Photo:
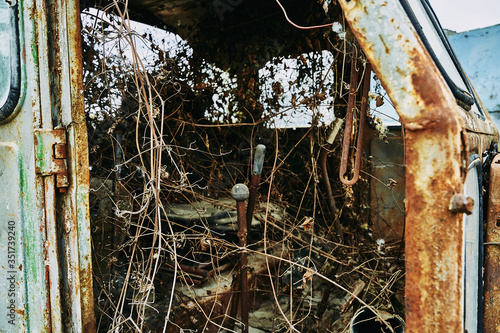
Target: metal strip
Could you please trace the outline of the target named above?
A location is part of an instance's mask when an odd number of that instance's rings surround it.
[[[491,333],[498,332],[500,325],[500,260],[500,189],[498,185],[500,182],[500,155],[496,155],[491,163],[488,193],[487,215],[484,254],[484,273],[483,326],[483,333]]]
[[[49,297],[47,309],[50,314],[50,325],[52,332],[63,332],[61,305],[61,295],[60,270],[58,250],[59,243],[58,238],[56,212],[56,183],[54,174],[44,177],[44,198],[45,220],[45,244],[44,242],[46,278],[49,292]],[[38,34],[39,94],[40,112],[37,116],[38,120],[38,125],[43,129],[42,132],[58,133],[61,142],[65,142],[65,131],[61,130],[52,132],[53,127],[52,116],[52,105],[51,90],[49,57],[48,34],[47,10],[45,1],[37,1],[37,30]],[[52,151],[53,147],[52,142],[47,151],[49,160],[56,157]],[[35,142],[38,135],[35,133]]]
[[[68,66],[71,91],[71,107],[65,111],[72,114],[61,117],[67,128],[71,138],[71,149],[72,153],[71,160],[73,179],[75,185],[74,204],[76,211],[78,234],[78,251],[82,331],[92,333],[97,331],[94,308],[92,263],[89,200],[90,184],[88,143],[83,94],[83,70],[81,50],[80,12],[79,1],[63,2],[66,6],[66,19],[68,54]],[[71,123],[66,122],[69,117]]]
[[[44,246],[46,253],[46,273],[48,276],[48,283],[50,299],[50,315],[52,332],[63,332],[62,324],[61,309],[60,283],[59,268],[59,260],[57,248],[58,243],[57,236],[57,228],[55,204],[56,193],[55,176],[53,175],[44,178],[45,200],[46,241]]]
[[[80,224],[87,225],[83,212],[88,211],[88,202],[78,200],[82,195],[79,191],[81,186],[87,189],[88,197],[88,177],[86,183],[81,181],[77,173],[86,168],[88,173],[88,164],[83,163],[76,157],[86,152],[87,142],[76,142],[75,128],[72,126],[74,113],[83,113],[82,107],[74,111],[75,102],[73,100],[75,87],[71,86],[77,82],[76,76],[81,81],[81,71],[76,70],[71,66],[72,58],[78,58],[73,49],[77,46],[70,44],[77,38],[71,35],[77,33],[76,26],[79,22],[68,8],[78,7],[75,1],[50,0],[46,6],[50,9],[48,23],[52,32],[49,37],[49,44],[52,48],[51,55],[53,56],[49,74],[53,77],[52,98],[52,117],[53,126],[62,126],[66,128],[68,154],[67,159],[67,166],[69,178],[69,186],[65,194],[58,198],[57,209],[62,212],[57,218],[59,227],[62,232],[59,239],[60,247],[61,273],[63,277],[61,302],[67,305],[63,310],[63,332],[83,332],[83,320],[82,309],[93,305],[93,300],[86,299],[84,303],[81,297],[80,236],[79,238]],[[88,239],[84,227],[81,237],[84,241]],[[80,117],[75,120],[80,123],[82,118]],[[77,98],[83,98],[80,90],[80,94]],[[80,89],[81,85],[77,85],[76,89]]]

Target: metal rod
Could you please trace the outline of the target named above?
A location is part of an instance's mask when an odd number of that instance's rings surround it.
[[[186,273],[190,273],[191,274],[196,275],[201,278],[207,278],[209,274],[208,270],[197,268],[185,265],[179,264],[178,266],[180,270],[181,270]],[[174,269],[174,265],[168,264],[169,263],[166,264],[169,268]]]
[[[194,274],[205,278],[208,277],[208,271],[202,269],[198,269],[188,266],[179,264],[180,269],[184,271],[185,272]]]
[[[353,110],[355,106],[356,95],[356,91],[358,80],[358,71],[356,70],[357,58],[357,50],[356,46],[354,46],[351,64],[350,78],[349,95],[347,109],[345,118],[346,122],[344,133],[344,137],[343,144],[340,167],[340,179],[344,184],[349,183],[344,177],[347,170],[347,166],[349,154],[351,139],[352,132],[353,114]]]
[[[342,118],[338,118],[335,123],[335,125],[332,132],[327,140],[327,145],[322,148],[322,150],[319,161],[322,172],[323,180],[324,184],[327,194],[328,204],[334,218],[334,225],[337,232],[342,243],[343,241],[343,234],[338,217],[336,215],[336,205],[331,186],[328,173],[327,166],[327,157],[330,150],[333,142],[343,122]]]
[[[370,81],[371,66],[367,62],[366,67],[363,88],[362,104],[361,105],[359,125],[355,160],[353,168],[353,175],[350,180],[346,179],[345,176],[347,169],[347,163],[349,155],[352,131],[352,126],[354,115],[355,103],[357,94],[356,89],[358,82],[358,72],[356,69],[357,59],[357,50],[355,49],[353,53],[353,57],[351,65],[351,75],[349,97],[346,118],[346,123],[340,169],[340,180],[346,185],[352,185],[356,183],[359,178],[359,174],[361,163],[363,138],[366,119],[366,111],[368,103],[368,96]]]
[[[63,328],[61,312],[60,275],[60,269],[58,248],[57,229],[57,222],[55,205],[50,204],[51,202],[55,202],[56,198],[55,189],[56,191],[55,178],[55,174],[44,178],[45,196],[46,233],[45,251],[46,261],[45,268],[48,275],[48,279],[50,302],[50,319],[52,332],[61,332]]]
[[[253,213],[255,205],[257,191],[259,186],[260,179],[264,161],[266,147],[262,144],[258,144],[256,148],[253,167],[251,179],[251,183],[246,216],[247,230],[248,233],[247,238],[247,242],[249,239],[250,231],[253,218]]]
[[[249,191],[246,185],[242,184],[237,184],[233,186],[231,193],[236,202],[238,222],[238,231],[239,245],[242,250],[240,260],[240,300],[241,320],[243,326],[241,332],[244,333],[248,333],[249,316],[248,309],[248,305],[249,297],[248,292],[247,269],[247,253],[246,249],[247,241],[247,229],[246,216],[245,201],[249,196]]]

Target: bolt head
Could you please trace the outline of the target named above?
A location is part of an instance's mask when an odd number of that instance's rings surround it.
[[[470,197],[469,197],[464,194],[454,194],[450,201],[449,210],[453,213],[455,214],[460,213],[465,213],[468,215],[472,214],[473,209],[474,205],[474,200]]]

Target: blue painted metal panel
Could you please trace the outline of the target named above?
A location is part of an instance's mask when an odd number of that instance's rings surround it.
[[[500,112],[500,68],[498,65],[500,50],[500,24],[488,27],[459,33],[447,36],[464,70],[467,74],[478,94],[481,100],[490,113]],[[499,126],[500,122],[495,122]]]

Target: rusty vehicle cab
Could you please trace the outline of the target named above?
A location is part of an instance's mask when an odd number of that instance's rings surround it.
[[[500,324],[499,231],[500,196],[495,186],[500,180],[497,129],[479,100],[450,46],[428,0],[340,0],[321,2],[327,19],[343,20],[350,47],[351,74],[339,79],[351,89],[344,116],[344,155],[357,150],[356,161],[345,158],[339,172],[322,174],[326,189],[323,197],[334,198],[329,184],[342,181],[349,188],[359,176],[369,174],[370,229],[374,240],[390,241],[404,238],[405,285],[404,290],[405,328],[396,332],[496,332]],[[0,265],[0,299],[6,300],[0,308],[0,332],[96,332],[93,280],[89,202],[90,185],[88,140],[83,94],[80,5],[77,1],[39,0],[12,1],[0,0]],[[181,21],[195,26],[209,20],[222,20],[224,16],[242,9],[251,1],[192,1],[166,2],[134,0],[130,2],[130,10],[136,19],[165,25],[190,38],[201,29],[183,29]],[[389,136],[378,139],[372,132],[363,139],[359,133],[365,124],[370,87],[370,69],[375,73],[394,106],[399,126],[389,126]],[[279,36],[280,52],[297,52],[294,44]],[[357,78],[355,62],[367,69],[362,80]],[[350,332],[370,332],[369,327],[364,330],[353,321]],[[334,229],[341,235],[343,226],[333,217]],[[220,44],[215,50],[241,46]],[[372,163],[361,162],[361,150]],[[220,61],[222,56],[212,54],[210,61]],[[266,226],[267,211],[258,223]],[[90,2],[84,6],[97,7],[107,5]],[[252,57],[242,56],[231,61],[244,61]],[[109,1],[119,11],[127,8]],[[299,331],[287,320],[290,331]],[[209,47],[200,42],[200,52]],[[235,251],[246,248],[244,241]],[[312,274],[323,278],[319,269]],[[335,216],[336,209],[334,204],[329,207]],[[221,308],[230,308],[223,299]],[[218,30],[209,26],[214,37]],[[358,142],[349,143],[358,134]],[[221,329],[218,321],[213,327]]]

